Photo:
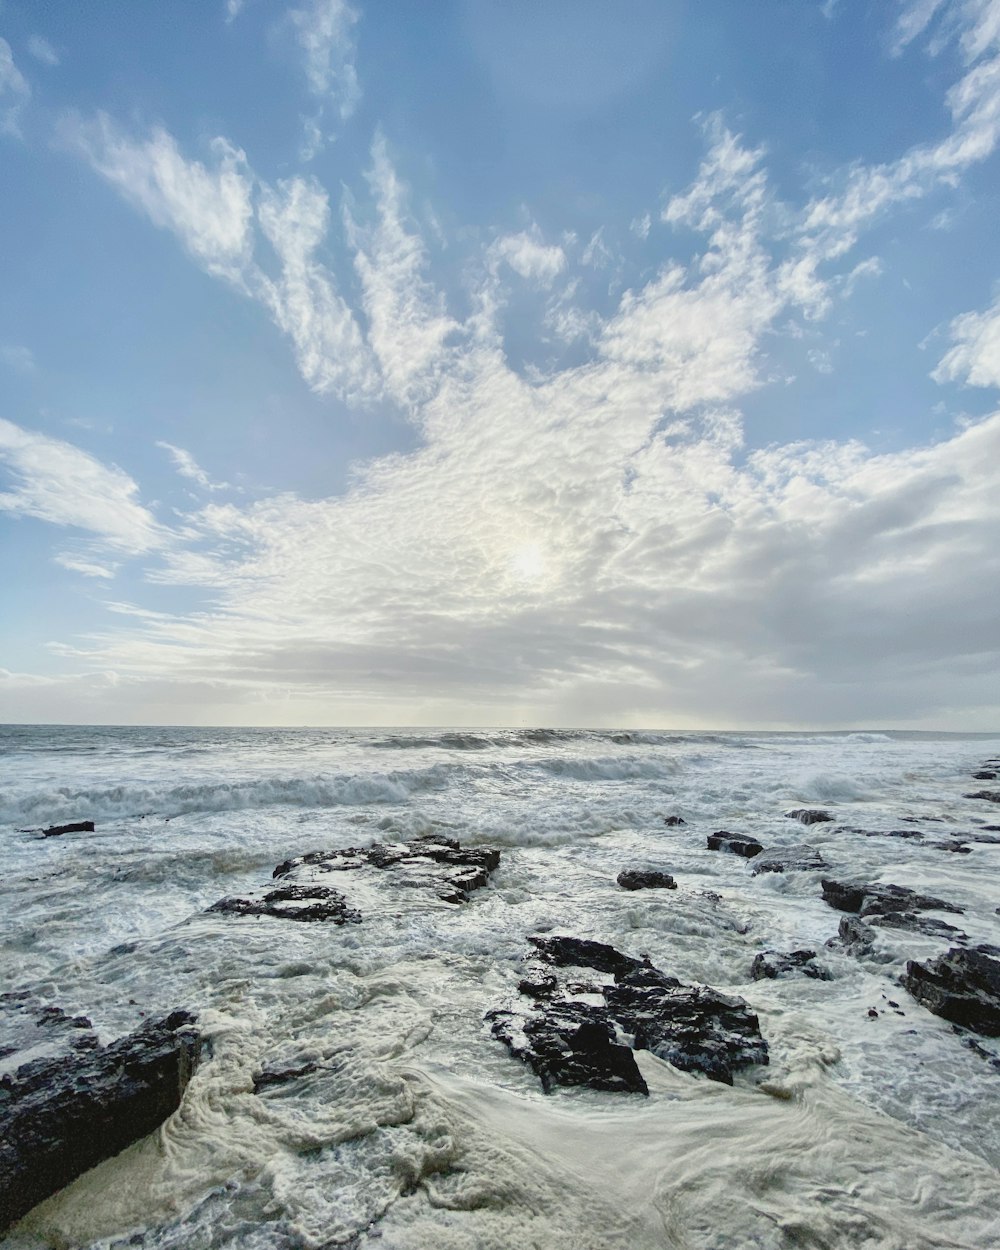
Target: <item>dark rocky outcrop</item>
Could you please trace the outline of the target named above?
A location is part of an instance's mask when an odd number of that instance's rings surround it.
[[[970,949],[952,948],[945,954],[924,964],[909,960],[901,981],[910,994],[932,1012],[954,1023],[989,1037],[1000,1037],[1000,948],[982,945]]]
[[[783,814],[787,818],[794,819],[807,826],[817,823],[830,822],[833,818],[828,811],[822,809],[801,808],[789,810]]]
[[[41,1201],[89,1169],[157,1128],[177,1107],[199,1057],[200,1044],[194,1017],[182,1010],[150,1023],[105,1047],[96,1046],[68,1056],[34,1059],[0,1078],[0,1233]]]
[[[328,922],[336,924],[359,923],[362,918],[360,912],[349,906],[344,895],[330,887],[297,885],[292,884],[266,893],[260,898],[230,897],[217,901],[209,911],[251,916],[266,916],[308,922]]]
[[[973,799],[982,800],[994,803],[1000,804],[1000,791],[988,790],[983,789],[977,792],[966,794],[962,797]]]
[[[94,822],[89,820],[69,823],[62,825],[52,826],[42,831],[42,836],[46,837],[59,836],[67,833],[80,832],[94,832],[95,828]]]
[[[276,888],[242,897],[225,898],[213,905],[210,911],[249,916],[266,916],[301,921],[324,921],[339,925],[362,921],[361,912],[349,902],[351,876],[346,874],[364,873],[384,887],[413,890],[419,899],[429,895],[454,904],[468,902],[469,892],[486,884],[500,860],[499,852],[492,848],[463,848],[457,840],[431,835],[396,844],[313,852],[277,865],[271,876],[281,882]],[[345,873],[344,892],[327,884],[330,873]]]
[[[816,848],[805,843],[791,846],[782,846],[766,849],[754,857],[752,868],[752,876],[764,872],[811,871],[822,870],[828,866]]]
[[[922,933],[929,936],[946,937],[952,940],[966,940],[966,935],[955,927],[934,917],[928,917],[921,914],[924,910],[943,911],[954,914],[963,914],[962,908],[933,896],[923,895],[903,886],[878,883],[847,883],[824,879],[822,885],[824,899],[830,906],[842,911],[855,913],[870,925]],[[854,954],[863,947],[870,947],[870,939],[866,936],[862,942],[854,937],[844,943]]]
[[[727,831],[721,830],[707,836],[707,849],[723,851],[739,855],[745,858],[750,858],[756,856],[764,850],[763,844],[753,837],[732,834]]]
[[[972,775],[973,779],[980,780],[997,780],[1000,775],[996,770],[981,770],[973,773]]]
[[[754,958],[750,971],[752,980],[775,979],[792,972],[801,972],[806,976],[814,979],[825,980],[831,979],[828,970],[815,963],[815,951],[802,949],[785,953],[768,950],[760,953]]]
[[[618,885],[627,890],[633,891],[643,889],[657,888],[664,889],[676,889],[677,885],[673,876],[666,872],[651,870],[629,869],[618,874],[617,879]]]
[[[839,923],[838,938],[828,940],[827,946],[836,946],[838,942],[842,945],[847,953],[854,956],[862,956],[871,955],[874,951],[876,934],[874,929],[862,920],[855,916],[844,916]]]
[[[671,815],[664,818],[664,824],[671,827],[684,826],[687,822],[681,817],[677,815]]]
[[[686,985],[655,968],[648,960],[633,958],[608,945],[569,937],[531,937],[536,950],[518,989],[527,1001],[487,1013],[493,1034],[537,1073],[546,1092],[558,1085],[582,1085],[601,1090],[649,1093],[634,1058],[633,1049],[646,1049],[681,1069],[732,1084],[734,1070],[769,1061],[767,1045],[760,1033],[757,1018],[741,998],[725,995],[708,987]]]

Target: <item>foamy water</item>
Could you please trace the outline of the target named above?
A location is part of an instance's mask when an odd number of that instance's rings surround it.
[[[921,735],[748,735],[523,731],[329,731],[16,728],[0,731],[1,989],[31,988],[41,999],[90,1016],[106,1041],[137,1026],[143,1016],[182,1007],[195,1011],[212,1044],[177,1113],[155,1134],[89,1173],[31,1213],[4,1246],[278,1247],[483,1248],[504,1247],[895,1248],[1000,1246],[1000,1101],[997,1072],[946,1023],[919,1007],[895,982],[906,960],[940,954],[947,941],[886,929],[864,959],[829,947],[841,917],[821,900],[820,877],[891,882],[928,892],[966,908],[955,921],[973,940],[1000,943],[996,890],[1000,847],[969,841],[969,855],[932,846],[1000,819],[1000,808],[964,797],[983,758],[1000,753],[1000,739]],[[551,931],[605,941],[682,979],[744,996],[758,1015],[772,1063],[740,1074],[731,1089],[637,1052],[651,1097],[563,1089],[545,1097],[535,1076],[487,1032],[482,1016],[514,993],[529,935]],[[344,928],[205,913],[215,900],[263,885],[276,863],[307,851],[403,839],[431,831],[502,850],[500,870],[463,906],[393,897]],[[746,860],[704,849],[715,829],[755,835],[766,846],[807,843],[820,849],[827,871],[752,876]],[[833,979],[750,980],[755,953],[813,947]],[[677,877],[677,891],[624,892],[614,879],[624,867],[662,868]],[[274,1062],[309,1069],[302,1077],[255,1095],[253,1075]],[[97,831],[44,839],[20,830],[92,818]],[[828,807],[836,822],[804,827],[782,813],[804,804]],[[922,830],[923,839],[863,835],[899,829]]]

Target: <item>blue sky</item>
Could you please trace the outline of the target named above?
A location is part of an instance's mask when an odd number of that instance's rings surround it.
[[[668,0],[443,0],[417,5],[316,0],[212,0],[109,6],[0,2],[0,575],[3,579],[0,719],[29,721],[319,724],[874,725],[984,729],[1000,727],[1000,413],[1000,231],[1000,0],[722,0],[710,5]]]

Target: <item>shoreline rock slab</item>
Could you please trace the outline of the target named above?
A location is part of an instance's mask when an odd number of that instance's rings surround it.
[[[86,1171],[153,1131],[176,1109],[200,1056],[200,1041],[192,1014],[179,1010],[111,1043],[68,1056],[35,1059],[0,1077],[0,1234],[30,1209]]]
[[[73,822],[61,825],[52,826],[46,829],[42,830],[42,837],[60,836],[67,833],[80,832],[95,832],[95,822],[88,820],[83,821]]]
[[[456,840],[428,834],[406,842],[312,852],[277,864],[271,876],[278,883],[269,890],[218,900],[208,911],[246,916],[264,916],[306,922],[328,922],[337,925],[362,922],[362,912],[350,901],[351,874],[362,873],[381,888],[412,889],[418,899],[431,895],[444,902],[456,904],[468,902],[470,892],[485,885],[500,862],[500,852],[493,848],[465,848]],[[330,885],[330,873],[345,874],[343,891]]]
[[[655,870],[627,869],[619,873],[617,877],[617,884],[626,890],[633,891],[644,889],[677,889],[677,883],[671,874]]]
[[[633,958],[606,944],[561,936],[530,937],[535,950],[518,990],[528,1001],[489,1011],[486,1016],[494,1036],[538,1074],[546,1093],[559,1085],[648,1094],[648,1088],[635,1062],[633,1050],[645,1049],[686,1072],[698,1072],[714,1080],[732,1085],[735,1070],[768,1062],[768,1046],[760,1033],[758,1020],[742,998],[723,994],[709,987],[686,985],[655,968],[648,960]]]
[[[924,963],[908,961],[901,982],[910,994],[933,1013],[953,1023],[990,1037],[1000,1037],[1000,948],[981,945],[970,949],[953,948],[943,955]]]
[[[751,836],[734,835],[723,829],[707,836],[707,849],[729,852],[745,858],[751,858],[761,853],[764,849],[763,844]]]
[[[954,926],[938,918],[921,915],[924,910],[934,910],[954,914],[964,914],[963,908],[936,897],[920,894],[906,887],[891,884],[839,882],[831,879],[823,879],[822,887],[824,901],[837,910],[855,914],[867,923],[864,927],[870,934],[870,926],[906,930],[957,941],[968,940],[966,935]],[[861,953],[871,945],[867,937],[861,938],[860,929],[844,942],[851,953]],[[844,927],[842,923],[840,936],[844,938]]]
[[[764,872],[807,871],[818,871],[829,867],[815,847],[805,844],[767,848],[754,857],[751,871],[754,876]]]

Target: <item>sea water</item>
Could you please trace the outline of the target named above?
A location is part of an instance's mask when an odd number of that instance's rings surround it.
[[[883,929],[871,954],[853,957],[835,942],[840,915],[822,901],[820,878],[890,882],[933,894],[966,909],[955,921],[974,942],[1000,943],[997,888],[1000,846],[969,840],[967,855],[942,848],[1000,818],[1000,808],[973,798],[972,772],[1000,751],[1000,737],[898,733],[792,734],[510,730],[456,731],[11,727],[0,730],[0,990],[27,989],[39,1000],[89,1017],[105,1042],[178,1007],[196,1012],[208,1047],[178,1111],[159,1130],[41,1204],[3,1241],[4,1247],[310,1248],[486,1250],[490,1248],[890,1248],[1000,1246],[1000,1086],[994,1041],[968,1038],[918,1005],[897,983],[907,958],[924,960],[948,949],[944,939]],[[483,1014],[514,996],[529,935],[553,932],[608,942],[678,978],[744,997],[758,1016],[772,1061],[723,1086],[637,1051],[650,1097],[564,1088],[545,1096],[535,1075],[488,1033]],[[341,927],[207,912],[216,900],[263,886],[278,862],[309,851],[396,841],[433,832],[502,851],[493,879],[464,905],[385,894],[358,923]],[[706,834],[721,829],[755,836],[766,846],[810,843],[830,866],[822,872],[752,873],[745,859],[706,849]],[[755,953],[812,948],[832,979],[751,980]],[[679,889],[625,892],[615,879],[625,867],[669,870]],[[255,1094],[253,1075],[276,1063],[303,1075]],[[801,805],[826,807],[835,820],[806,827],[782,814]],[[41,838],[44,826],[89,818],[96,831]],[[919,829],[923,838],[878,836]]]

